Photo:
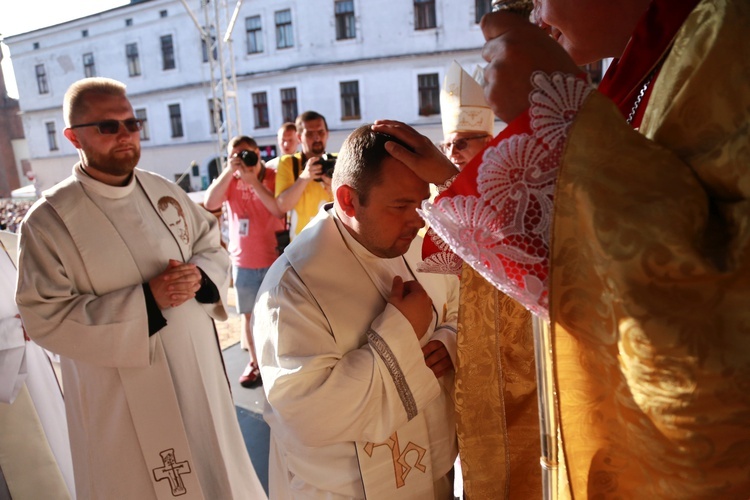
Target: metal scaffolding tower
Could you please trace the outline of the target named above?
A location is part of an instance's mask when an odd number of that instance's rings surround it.
[[[211,98],[214,128],[217,136],[216,147],[217,158],[221,158],[221,166],[224,167],[225,161],[224,157],[228,141],[241,130],[237,85],[231,35],[243,0],[238,0],[230,17],[227,0],[199,0],[203,22],[201,23],[196,15],[191,9],[186,0],[180,0],[197,28],[203,41],[203,47],[209,63]]]

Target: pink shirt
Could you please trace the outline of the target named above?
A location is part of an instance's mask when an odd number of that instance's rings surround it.
[[[251,186],[238,179],[232,178],[227,192],[229,236],[228,250],[234,266],[245,268],[256,269],[269,267],[277,257],[275,232],[284,229],[284,219],[275,217],[266,208]],[[276,172],[266,167],[262,184],[274,194]]]

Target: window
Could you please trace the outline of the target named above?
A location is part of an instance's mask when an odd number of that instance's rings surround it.
[[[336,31],[336,40],[348,39],[356,38],[356,32],[353,0],[336,0],[335,5]]]
[[[422,29],[436,28],[435,0],[414,0],[414,23],[415,29],[421,30]]]
[[[163,70],[169,70],[175,68],[175,63],[174,48],[173,44],[172,35],[160,36],[163,66]]]
[[[440,91],[439,84],[439,77],[437,73],[418,75],[419,110],[419,115],[426,116],[440,113],[439,95]]]
[[[83,38],[87,38],[89,35],[89,31],[87,29],[83,29],[81,33]]]
[[[150,139],[150,135],[147,118],[147,113],[145,108],[135,109],[135,117],[142,121],[142,127],[140,131],[140,141],[146,141]]]
[[[84,73],[85,77],[92,77],[96,76],[95,65],[93,53],[84,53],[83,56],[83,61]]]
[[[298,114],[297,107],[297,103],[296,88],[288,88],[286,89],[281,89],[282,121],[285,122],[294,122]]]
[[[475,23],[479,23],[484,15],[491,12],[491,0],[475,0]]]
[[[183,137],[183,130],[180,105],[178,104],[173,104],[168,106],[170,121],[172,137],[174,138],[179,137]]]
[[[35,68],[39,94],[45,94],[49,93],[49,89],[47,77],[45,67],[43,64],[38,64]]]
[[[260,53],[263,52],[262,30],[261,19],[259,15],[246,18],[246,28],[247,50],[248,54]]]
[[[252,93],[255,128],[266,128],[270,126],[267,100],[267,96],[266,92]]]
[[[55,126],[54,122],[45,122],[47,134],[49,149],[50,151],[54,151],[58,150],[57,140]]]
[[[166,10],[161,10],[159,13],[160,18],[166,18],[168,15],[168,11]]]
[[[358,119],[361,117],[360,113],[358,81],[340,82],[341,107],[342,115],[342,120],[351,119]]]
[[[275,12],[276,34],[277,47],[278,49],[293,47],[294,43],[292,28],[292,24],[291,9],[286,9],[284,10]]]
[[[211,26],[210,30],[210,43],[213,48],[212,52],[214,61],[218,60],[218,46],[216,43],[215,27]],[[208,44],[205,38],[202,38],[202,60],[205,64],[209,59]]]
[[[138,51],[138,47],[136,43],[126,44],[126,54],[129,76],[137,76],[141,74],[139,55]]]
[[[132,18],[129,18],[125,19],[125,26],[129,26],[128,27],[133,25],[133,21]]]
[[[209,111],[210,129],[212,134],[215,134],[219,128],[223,125],[224,121],[223,116],[223,111],[220,100],[219,103],[219,107],[218,111],[215,107],[213,99],[209,99],[208,102]]]
[[[38,50],[40,47],[40,43],[38,42],[34,42],[33,45],[33,50]]]

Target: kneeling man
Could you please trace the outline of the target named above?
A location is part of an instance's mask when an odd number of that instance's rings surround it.
[[[430,194],[428,184],[388,154],[383,145],[394,138],[374,132],[366,125],[355,130],[346,140],[338,158],[332,182],[335,202],[326,206],[271,267],[261,287],[254,313],[257,350],[268,403],[264,416],[271,427],[270,498],[358,498],[379,499],[408,498],[453,499],[449,475],[457,453],[452,395],[458,284],[456,276],[417,273],[415,264],[421,260],[421,239],[416,237],[423,223],[416,210]]]

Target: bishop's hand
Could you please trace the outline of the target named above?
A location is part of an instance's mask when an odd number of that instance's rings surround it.
[[[393,120],[376,120],[371,128],[374,132],[386,134],[395,137],[410,147],[411,151],[394,141],[389,141],[384,145],[390,155],[407,166],[424,181],[438,185],[442,184],[458,172],[455,166],[433,143],[430,139],[418,132],[407,124]]]
[[[481,21],[481,27],[486,40],[482,53],[483,58],[489,63],[484,70],[484,89],[486,98],[496,116],[508,123],[517,117],[529,107],[529,96],[532,90],[531,75],[538,70],[548,74],[559,72],[577,75],[581,71],[564,49],[544,31],[517,14],[501,11],[485,15]]]

